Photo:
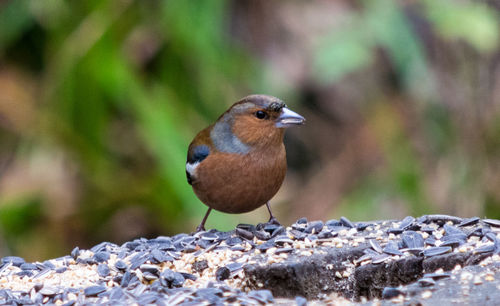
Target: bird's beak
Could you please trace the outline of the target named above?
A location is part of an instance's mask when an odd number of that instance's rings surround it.
[[[281,128],[285,128],[294,125],[300,125],[304,123],[305,122],[305,118],[298,114],[292,111],[286,107],[282,107],[281,113],[278,117],[276,121],[276,127]]]

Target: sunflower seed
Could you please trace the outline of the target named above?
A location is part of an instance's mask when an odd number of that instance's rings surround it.
[[[426,249],[420,253],[425,257],[431,257],[440,255],[448,253],[452,251],[452,248],[448,246],[444,247],[433,247]]]

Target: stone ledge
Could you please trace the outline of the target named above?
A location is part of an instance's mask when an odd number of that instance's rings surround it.
[[[442,288],[448,286],[455,288],[459,301],[487,302],[491,298],[498,298],[491,288],[498,288],[500,257],[500,220],[474,218],[464,219],[453,216],[431,215],[418,218],[408,217],[399,221],[380,221],[352,223],[347,218],[325,222],[301,219],[287,228],[275,224],[240,225],[232,232],[211,231],[150,239],[137,239],[119,246],[106,241],[88,250],[74,249],[69,255],[43,262],[27,263],[20,257],[3,257],[0,267],[0,304],[54,303],[58,304],[113,303],[163,304],[167,305],[204,302],[215,303],[277,304],[332,303],[363,303],[386,300],[419,303],[425,300],[436,303],[447,297]],[[470,282],[474,289],[460,295],[460,289]]]

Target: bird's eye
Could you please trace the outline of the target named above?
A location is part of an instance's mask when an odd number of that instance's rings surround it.
[[[267,114],[263,111],[260,110],[255,112],[255,116],[259,119],[265,119],[267,116]]]

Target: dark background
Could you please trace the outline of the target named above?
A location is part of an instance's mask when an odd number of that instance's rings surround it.
[[[19,255],[33,261],[66,254],[75,246],[88,247],[105,240],[119,244],[130,239],[193,231],[206,210],[187,184],[184,170],[187,146],[195,134],[241,97],[254,93],[272,94],[286,101],[291,109],[307,117],[307,125],[287,131],[289,170],[286,181],[272,203],[276,216],[285,226],[300,217],[325,220],[346,215],[353,221],[400,218],[407,215],[438,213],[500,218],[500,1],[417,0],[301,1],[150,1],[116,0],[112,1],[14,0],[0,2],[0,256]],[[263,208],[244,215],[211,214],[206,227],[227,230],[239,223],[255,223],[267,220],[267,210]]]

